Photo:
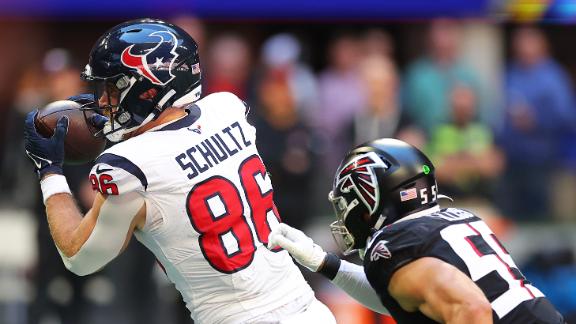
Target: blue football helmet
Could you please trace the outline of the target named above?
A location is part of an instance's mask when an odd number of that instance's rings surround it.
[[[96,109],[102,114],[110,118],[102,132],[108,139],[114,142],[122,140],[124,134],[134,131],[156,118],[166,108],[196,101],[201,97],[201,74],[197,42],[181,28],[160,20],[150,19],[140,19],[123,23],[114,27],[102,35],[91,50],[89,61],[81,77],[93,86],[96,105],[86,105],[84,109]]]

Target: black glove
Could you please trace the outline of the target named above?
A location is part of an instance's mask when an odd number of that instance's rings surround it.
[[[67,117],[63,116],[58,120],[54,134],[51,138],[46,138],[37,133],[34,122],[39,110],[29,112],[26,118],[24,130],[25,148],[26,153],[35,166],[35,170],[41,180],[44,175],[49,173],[54,174],[63,174],[64,150],[64,139],[67,132],[69,121]]]
[[[78,103],[83,106],[94,104],[96,104],[93,94],[85,93],[84,94],[80,94],[69,97],[66,99],[69,100],[74,101]],[[105,116],[97,113],[93,113],[88,119],[88,123],[89,122],[98,130],[102,130],[105,124],[109,119]]]
[[[93,94],[85,93],[84,94],[80,94],[69,97],[66,99],[69,100],[74,101],[80,104],[80,105],[84,105],[92,103],[95,103],[94,95]]]
[[[109,119],[105,116],[96,113],[89,117],[89,121],[96,129],[101,130],[103,129],[106,123]]]

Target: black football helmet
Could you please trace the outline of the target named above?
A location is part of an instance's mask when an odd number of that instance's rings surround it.
[[[333,204],[337,220],[330,225],[334,238],[341,249],[347,255],[357,250],[365,247],[368,238],[376,231],[408,215],[437,205],[437,188],[433,164],[422,152],[413,146],[396,139],[385,138],[368,142],[358,146],[347,154],[338,169],[334,179],[333,188],[329,195],[329,199]]]
[[[181,28],[160,20],[150,19],[140,19],[123,23],[112,28],[102,35],[91,50],[89,61],[81,77],[93,85],[97,106],[101,113],[105,114],[111,119],[104,128],[103,133],[108,139],[115,142],[122,139],[123,134],[133,131],[157,117],[167,107],[193,102],[201,97],[201,74],[197,42]],[[97,103],[103,96],[108,96],[105,106]]]

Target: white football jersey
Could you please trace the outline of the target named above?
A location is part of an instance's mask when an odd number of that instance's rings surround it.
[[[300,297],[313,296],[313,292],[286,251],[270,251],[265,247],[271,228],[279,223],[279,216],[272,199],[272,187],[270,179],[256,149],[255,129],[245,120],[246,108],[242,101],[231,93],[216,93],[188,106],[188,116],[148,131],[112,147],[101,154],[91,172],[90,179],[94,188],[105,194],[117,195],[133,191],[139,192],[146,200],[146,226],[134,232],[137,239],[153,252],[169,278],[181,293],[196,323],[240,323],[275,309]]]

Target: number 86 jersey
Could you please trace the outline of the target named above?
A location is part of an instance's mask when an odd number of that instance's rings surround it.
[[[109,148],[97,160],[89,176],[94,188],[107,195],[120,195],[133,191],[140,193],[146,200],[146,226],[134,232],[137,239],[153,252],[168,276],[182,295],[195,321],[199,323],[241,323],[296,300],[313,298],[313,292],[286,251],[269,251],[265,246],[272,227],[279,223],[279,216],[273,201],[273,192],[271,182],[255,146],[255,129],[245,120],[246,108],[241,100],[229,93],[216,93],[208,96],[187,108],[188,116],[148,131]]]

